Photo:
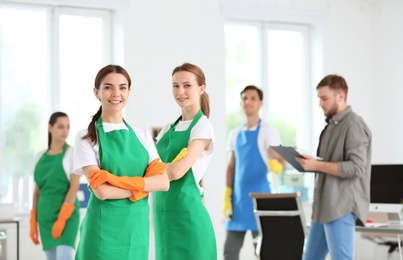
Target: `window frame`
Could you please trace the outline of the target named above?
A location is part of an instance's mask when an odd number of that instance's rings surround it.
[[[289,24],[299,24],[308,26],[310,28],[309,37],[309,50],[307,53],[310,57],[310,68],[314,68],[307,75],[309,82],[313,79],[322,78],[324,73],[323,60],[323,36],[325,32],[323,30],[323,25],[326,21],[329,15],[327,12],[321,11],[315,11],[291,9],[282,7],[277,5],[249,3],[242,3],[224,2],[221,7],[221,13],[225,19],[225,23],[231,21],[254,22],[282,23]],[[308,117],[311,123],[311,132],[308,133],[311,140],[306,140],[308,143],[305,149],[314,149],[318,142],[316,136],[319,136],[324,124],[313,120],[313,118],[317,118],[321,112],[317,106],[317,99],[316,95],[310,95],[307,99],[309,110],[310,111]],[[311,81],[309,86],[312,86]]]
[[[265,97],[270,96],[269,75],[269,43],[268,35],[270,30],[294,31],[302,34],[302,49],[303,59],[302,74],[303,80],[301,92],[302,105],[302,129],[297,130],[296,145],[308,151],[313,151],[314,143],[313,136],[314,126],[312,120],[314,111],[313,106],[313,93],[311,80],[313,73],[313,67],[319,65],[313,61],[312,50],[312,38],[314,35],[313,28],[309,24],[303,23],[286,22],[282,21],[270,21],[263,19],[259,21],[255,18],[251,19],[241,19],[232,17],[227,19],[225,25],[253,26],[260,30],[260,36],[256,39],[261,42],[258,43],[261,60],[258,66],[260,69],[260,76],[256,83],[261,87]],[[306,175],[300,174],[304,184],[303,188],[308,188],[308,193],[307,200],[312,201],[313,185],[313,175]],[[261,116],[264,120],[269,121],[269,103],[266,98],[261,111]],[[291,170],[290,175],[296,171]]]
[[[60,62],[59,37],[59,23],[61,15],[76,15],[92,17],[101,17],[103,24],[103,60],[104,64],[113,63],[112,60],[123,60],[124,54],[122,50],[124,39],[123,31],[119,30],[114,30],[115,27],[122,27],[123,20],[122,17],[124,8],[127,8],[128,0],[118,0],[113,2],[101,0],[96,3],[92,1],[77,1],[77,5],[65,6],[62,2],[50,1],[35,1],[31,0],[23,1],[13,1],[1,2],[0,8],[11,8],[19,10],[40,10],[46,12],[47,18],[47,42],[48,46],[47,55],[47,84],[45,97],[46,103],[44,107],[44,113],[49,116],[52,112],[60,110],[60,104],[62,99],[61,94],[60,70],[59,67]],[[12,196],[8,198],[16,205],[16,213],[25,213],[30,207],[32,201],[33,187],[33,176],[30,175],[31,170],[27,168],[27,175],[23,177],[17,177],[10,173],[6,177],[4,170],[0,168],[0,201],[7,201],[7,194]],[[4,160],[3,152],[0,150],[0,165]],[[3,185],[9,186],[7,193],[2,189]],[[0,135],[3,136],[4,130],[0,125]],[[71,132],[69,138],[75,134]],[[3,105],[0,98],[0,107]],[[0,121],[3,115],[0,112]]]
[[[300,32],[303,37],[304,70],[302,74],[304,78],[302,93],[303,93],[302,101],[303,117],[302,121],[307,123],[303,123],[303,129],[299,134],[297,133],[297,145],[303,147],[308,150],[312,149],[312,133],[311,100],[312,93],[310,79],[311,70],[310,51],[310,31],[309,26],[302,24],[279,23],[277,22],[253,21],[237,19],[228,19],[225,24],[228,25],[237,25],[242,26],[242,25],[255,27],[261,32],[258,39],[258,45],[260,56],[258,78],[256,83],[262,90],[265,97],[269,97],[269,84],[268,80],[269,76],[269,70],[268,59],[263,58],[268,56],[268,33],[269,29]],[[265,101],[261,110],[261,115],[264,120],[268,120],[269,116],[269,102]]]
[[[310,30],[307,25],[299,24],[291,24],[283,23],[269,22],[264,24],[264,29],[262,33],[264,33],[264,46],[268,46],[268,30],[277,30],[297,32],[301,33],[303,44],[302,48],[303,60],[303,72],[302,70],[303,80],[301,93],[303,94],[302,99],[302,122],[304,122],[302,131],[297,131],[296,145],[310,151],[312,150],[312,146],[311,142],[312,138],[312,128],[311,106],[310,98],[312,94],[311,85],[311,79],[309,75],[311,74],[310,47]],[[267,62],[265,62],[263,70],[264,88],[264,93],[269,96],[270,87],[268,82],[269,74],[269,68]],[[264,102],[263,107],[263,115],[265,119],[268,119],[269,107],[269,102]],[[264,57],[268,57],[268,48],[265,50]]]
[[[52,18],[55,22],[50,24],[52,28],[50,29],[51,41],[50,45],[55,49],[53,51],[54,55],[49,63],[52,68],[48,68],[49,71],[53,71],[52,75],[49,86],[58,86],[50,92],[51,94],[50,101],[51,99],[51,111],[56,111],[60,110],[59,104],[60,104],[62,98],[60,92],[61,87],[60,76],[60,40],[60,33],[59,29],[60,23],[60,16],[65,15],[74,15],[94,17],[101,17],[104,22],[104,36],[103,43],[105,47],[103,54],[104,60],[104,64],[109,63],[112,61],[112,31],[111,27],[112,15],[110,10],[92,9],[76,7],[60,7],[52,7]]]

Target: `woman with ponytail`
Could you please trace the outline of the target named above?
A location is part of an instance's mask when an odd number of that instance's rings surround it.
[[[89,183],[90,196],[85,217],[80,228],[80,238],[75,259],[81,260],[94,259],[131,259],[148,260],[149,242],[149,217],[148,192],[166,191],[170,188],[165,164],[161,162],[153,141],[150,134],[146,131],[129,125],[123,118],[122,111],[126,105],[131,91],[131,78],[125,69],[117,65],[107,65],[99,71],[95,79],[94,90],[95,97],[101,102],[101,106],[90,122],[87,129],[81,131],[77,134],[75,142],[76,150],[74,158],[75,171],[85,176]]]
[[[30,222],[30,235],[31,239],[35,245],[39,245],[39,233],[41,240],[43,249],[48,260],[72,260],[79,226],[79,205],[76,195],[79,188],[79,183],[80,175],[73,174],[73,147],[65,143],[70,131],[70,123],[67,114],[60,112],[55,112],[50,116],[48,127],[48,148],[41,151],[35,156],[33,163],[33,171],[35,184],[34,191]]]
[[[209,100],[207,93],[204,72],[197,66],[189,63],[185,63],[173,69],[172,78],[172,91],[174,99],[181,109],[181,116],[173,123],[167,124],[161,131],[157,137],[157,149],[162,161],[168,164],[167,172],[170,180],[170,188],[168,192],[158,192],[154,194],[154,212],[156,260],[217,260],[215,235],[210,217],[202,202],[203,192],[200,182],[206,170],[214,150],[215,145],[213,128],[208,118],[210,113]],[[183,159],[177,161],[178,157]]]

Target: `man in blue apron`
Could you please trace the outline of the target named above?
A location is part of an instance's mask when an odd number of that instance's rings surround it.
[[[258,230],[253,208],[253,202],[249,195],[250,192],[271,192],[270,184],[267,178],[268,168],[275,173],[281,173],[285,164],[285,160],[278,154],[268,147],[281,144],[280,137],[278,131],[259,118],[259,111],[263,104],[263,92],[255,86],[249,85],[241,93],[241,106],[245,113],[246,117],[246,124],[231,131],[228,142],[228,148],[230,152],[230,156],[226,174],[226,186],[224,191],[223,206],[223,213],[227,221],[225,227],[227,231],[224,247],[224,256],[225,260],[238,260],[246,231],[250,230],[254,239],[258,234]]]

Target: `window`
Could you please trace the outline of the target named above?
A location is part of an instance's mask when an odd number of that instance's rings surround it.
[[[225,27],[226,53],[226,91],[227,127],[228,131],[244,122],[244,115],[240,107],[240,93],[245,86],[250,84],[259,86],[264,91],[264,106],[261,112],[261,117],[279,130],[283,145],[309,148],[311,143],[310,137],[310,88],[309,77],[310,73],[309,64],[309,27],[302,25],[282,24],[266,22],[229,21]],[[290,173],[296,170],[288,164],[285,171]],[[280,180],[280,186],[283,182],[283,174]]]
[[[71,130],[68,142],[72,143],[76,132],[80,129],[85,127],[82,122],[89,123],[89,116],[95,113],[93,104],[97,104],[91,90],[96,72],[106,63],[110,63],[111,53],[110,11],[75,8],[66,8],[41,5],[1,4],[0,9],[0,156],[0,195],[2,200],[13,201],[18,204],[18,210],[26,209],[30,203],[31,190],[32,178],[30,174],[31,163],[35,153],[47,147],[47,124],[50,114],[56,111],[64,111],[70,116]]]
[[[309,111],[309,104],[303,102],[308,100],[303,93],[310,93],[309,88],[309,84],[304,76],[309,74],[309,63],[306,53],[308,53],[307,42],[308,29],[304,26],[276,25],[267,25],[266,31],[267,35],[267,76],[267,101],[264,108],[268,110],[269,122],[280,131],[282,139],[283,145],[305,147],[310,143],[302,138],[308,134],[307,127],[309,130],[309,120],[305,120]]]
[[[240,107],[240,93],[246,85],[252,84],[261,85],[261,59],[260,36],[261,34],[259,26],[254,24],[227,24],[225,27],[226,51],[226,94],[227,130],[229,131],[244,122],[244,115]]]
[[[94,85],[94,78],[99,69],[106,64],[110,63],[111,56],[110,51],[110,16],[109,12],[94,10],[90,12],[87,10],[80,10],[68,8],[63,8],[59,10],[59,28],[58,32],[59,36],[59,66],[60,70],[59,75],[60,92],[59,97],[54,98],[60,100],[60,109],[75,117],[70,117],[71,123],[71,134],[68,136],[72,144],[75,133],[80,130],[87,127],[91,116],[96,112],[100,104],[95,98],[92,89]]]

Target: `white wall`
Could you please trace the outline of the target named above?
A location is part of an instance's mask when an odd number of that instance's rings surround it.
[[[389,3],[375,6],[372,23],[373,29],[373,39],[375,48],[371,56],[374,67],[372,82],[369,89],[374,95],[372,102],[367,108],[373,115],[373,120],[372,131],[374,136],[373,163],[403,163],[403,156],[401,150],[403,146],[403,123],[402,119],[403,103],[402,99],[403,95],[403,38],[403,18],[402,14],[403,6],[403,1],[390,1]]]
[[[205,178],[206,197],[205,202],[213,220],[217,235],[219,251],[221,255],[224,232],[221,211],[221,194],[224,184],[225,166],[225,130],[226,124],[224,100],[224,86],[225,82],[224,67],[224,43],[223,26],[226,18],[221,15],[223,5],[240,4],[275,9],[285,9],[312,12],[322,12],[326,17],[324,23],[314,28],[316,40],[321,36],[324,42],[319,49],[314,49],[322,59],[315,63],[324,65],[315,69],[312,75],[312,88],[327,73],[339,73],[345,77],[350,87],[348,101],[356,112],[366,120],[373,132],[374,146],[373,162],[390,162],[390,157],[394,157],[393,162],[403,163],[399,156],[400,148],[388,144],[401,144],[403,141],[399,134],[403,126],[392,117],[386,121],[384,117],[399,110],[399,100],[402,95],[401,80],[398,76],[398,70],[402,71],[402,22],[400,14],[403,9],[402,1],[388,2],[371,4],[366,1],[329,0],[291,1],[260,1],[252,0],[236,1],[232,0],[222,1],[211,0],[201,1],[163,1],[151,0],[131,2],[128,13],[125,47],[126,52],[125,65],[130,71],[134,82],[131,102],[128,106],[126,119],[133,124],[147,129],[174,121],[179,115],[180,111],[172,99],[170,91],[170,77],[172,69],[183,62],[188,61],[197,64],[205,71],[207,79],[207,90],[211,98],[212,113],[211,119],[215,127],[217,141],[215,154]],[[313,90],[314,137],[317,138],[323,125],[323,116],[317,105],[316,94]],[[384,121],[397,128],[384,127]],[[382,87],[382,91],[377,91],[377,87]]]
[[[126,110],[126,119],[132,124],[149,130],[153,127],[161,126],[174,121],[180,116],[180,110],[171,95],[171,73],[174,68],[184,62],[191,62],[201,67],[206,75],[207,91],[210,97],[211,109],[211,114],[210,118],[215,128],[216,142],[216,152],[211,162],[208,173],[203,180],[206,191],[205,200],[210,210],[215,215],[221,210],[216,198],[221,197],[221,190],[223,185],[226,159],[224,150],[226,135],[225,109],[224,98],[225,94],[224,67],[224,41],[223,28],[224,20],[220,13],[220,2],[212,0],[185,2],[179,0],[173,1],[164,1],[152,0],[150,1],[133,1],[129,11],[130,18],[127,22],[126,39],[126,56],[125,63],[132,76],[133,86],[131,101]],[[214,224],[218,227],[221,222],[220,218],[214,218]]]
[[[403,122],[398,115],[403,110],[402,97],[403,47],[403,0],[387,1],[339,0],[238,0],[196,0],[192,1],[176,0],[165,1],[160,0],[128,1],[127,7],[122,13],[126,28],[122,29],[125,36],[124,45],[124,55],[118,55],[113,61],[124,65],[132,75],[133,85],[131,100],[126,110],[126,119],[133,125],[150,130],[154,127],[174,121],[180,114],[180,110],[172,99],[170,90],[171,70],[185,61],[197,64],[204,70],[207,80],[207,90],[211,99],[211,120],[216,130],[216,151],[204,180],[206,206],[211,215],[217,236],[217,244],[221,260],[224,235],[223,219],[221,215],[221,195],[224,185],[226,161],[225,146],[226,139],[225,96],[225,67],[224,30],[225,18],[222,14],[222,5],[240,4],[269,9],[273,11],[280,10],[315,12],[323,13],[325,17],[323,24],[317,24],[312,27],[315,39],[312,56],[316,57],[314,64],[318,65],[311,75],[313,88],[324,75],[331,73],[338,73],[345,77],[350,88],[348,101],[356,112],[365,118],[373,133],[373,163],[403,163],[400,150],[403,145]],[[318,138],[323,125],[323,116],[317,105],[316,92],[312,91],[313,131],[314,140]],[[251,259],[252,251],[249,238],[245,243],[241,259]],[[381,259],[369,249],[361,253],[361,259]],[[27,229],[20,237],[28,239]],[[387,250],[383,247],[376,251],[381,254]],[[364,246],[375,248],[370,242]],[[323,38],[323,44],[316,42]]]
[[[153,127],[158,127],[174,121],[180,116],[180,111],[171,94],[171,75],[173,68],[185,62],[190,62],[199,66],[205,73],[207,86],[206,90],[210,97],[211,111],[210,118],[215,128],[216,146],[216,151],[208,171],[203,180],[205,191],[204,200],[210,213],[218,237],[224,237],[223,220],[220,213],[221,206],[220,202],[224,180],[226,156],[225,152],[226,132],[225,103],[225,91],[224,36],[223,32],[224,19],[220,14],[220,1],[213,0],[195,1],[185,1],[177,0],[169,1],[150,0],[146,1],[133,1],[128,13],[131,18],[127,20],[126,41],[126,56],[125,63],[131,74],[133,82],[131,101],[126,110],[126,119],[132,124],[149,130]],[[220,247],[222,240],[217,238]]]

